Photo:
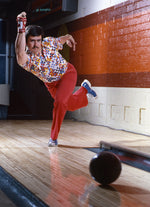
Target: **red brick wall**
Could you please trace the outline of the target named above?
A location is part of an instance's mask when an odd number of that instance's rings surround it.
[[[150,0],[130,0],[115,6],[95,13],[71,22],[67,24],[69,31],[75,38],[77,42],[77,47],[76,52],[71,52],[71,57],[70,62],[74,64],[78,72],[78,86],[84,78],[88,78],[94,86],[119,87],[150,87]]]

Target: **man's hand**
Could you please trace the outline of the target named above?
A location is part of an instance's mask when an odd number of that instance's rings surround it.
[[[68,35],[62,36],[60,37],[61,43],[64,44],[66,43],[69,47],[73,48],[73,50],[74,52],[76,48],[76,44],[77,44],[74,39],[71,35],[67,34]]]
[[[18,33],[22,33],[25,32],[26,23],[27,21],[26,16],[26,12],[21,12],[17,17],[17,27]]]
[[[20,13],[17,17],[17,18],[20,17],[24,17],[22,18],[26,17],[26,11],[25,13],[24,11]]]
[[[66,36],[67,36],[66,44],[70,47],[74,48],[73,49],[74,52],[76,48],[76,44],[77,44],[74,39],[71,35],[67,34]]]

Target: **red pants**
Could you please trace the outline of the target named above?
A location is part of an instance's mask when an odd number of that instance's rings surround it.
[[[77,79],[77,74],[76,70],[72,64],[68,63],[68,68],[66,72],[60,80],[50,83],[45,83],[45,85],[47,88],[49,92],[54,99],[53,118],[52,126],[51,131],[51,137],[53,140],[57,139],[59,131],[65,115],[66,113],[66,111],[73,111],[79,109],[79,108],[87,106],[88,102],[86,94],[87,94],[87,90],[83,87],[82,87],[73,94],[72,93],[75,87]]]

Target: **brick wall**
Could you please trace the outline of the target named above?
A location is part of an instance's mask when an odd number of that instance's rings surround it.
[[[150,2],[147,0],[130,0],[123,3],[76,20],[67,24],[69,31],[75,38],[77,42],[77,48],[76,52],[71,52],[71,58],[70,62],[74,64],[78,72],[78,86],[84,78],[88,78],[94,86],[119,87],[138,87],[145,88],[150,87],[150,74],[149,70],[150,62]]]
[[[95,101],[89,100],[88,106],[75,111],[69,115],[74,118],[81,121],[86,121],[93,124],[108,126],[117,129],[121,129],[143,134],[150,135],[150,73],[149,69],[150,63],[150,0],[129,0],[122,3],[77,19],[72,21],[62,22],[67,28],[69,33],[73,35],[77,42],[77,48],[75,52],[70,49],[70,62],[74,64],[78,73],[78,80],[77,85],[79,87],[84,78],[89,79],[94,87],[99,97]],[[53,33],[58,34],[59,27],[47,32],[48,35]]]

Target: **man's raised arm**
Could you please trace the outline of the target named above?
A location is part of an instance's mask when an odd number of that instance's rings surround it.
[[[17,61],[19,65],[24,65],[26,63],[27,59],[27,55],[25,50],[26,46],[25,30],[26,22],[27,21],[26,18],[26,14],[27,13],[24,12],[20,13],[17,17],[17,34],[15,44],[15,49]]]

